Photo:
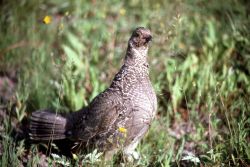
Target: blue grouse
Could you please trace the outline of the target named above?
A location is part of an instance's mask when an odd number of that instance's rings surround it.
[[[32,113],[30,120],[30,139],[38,141],[45,141],[67,139],[80,143],[85,143],[85,147],[92,145],[100,150],[105,152],[106,155],[111,155],[121,148],[124,154],[129,156],[134,153],[134,151],[139,141],[141,140],[148,130],[157,110],[157,99],[149,78],[149,66],[147,61],[147,57],[149,44],[152,38],[150,30],[142,27],[138,27],[133,32],[129,40],[124,62],[118,73],[115,76],[109,88],[108,88],[97,96],[88,106],[78,111],[65,116],[50,112],[47,110],[40,110]]]

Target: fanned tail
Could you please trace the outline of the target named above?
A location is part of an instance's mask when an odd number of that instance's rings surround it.
[[[42,141],[55,140],[65,139],[66,137],[65,130],[66,132],[66,125],[67,121],[66,118],[58,114],[50,112],[47,110],[38,110],[40,111],[33,112],[30,121],[30,138],[33,140],[38,140]]]

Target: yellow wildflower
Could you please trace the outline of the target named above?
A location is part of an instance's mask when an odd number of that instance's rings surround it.
[[[127,129],[123,127],[119,127],[118,131],[119,129],[119,132],[123,133],[127,133]]]
[[[43,19],[43,23],[46,24],[50,24],[52,20],[52,17],[47,15],[47,17],[46,15]]]
[[[126,14],[126,9],[122,8],[121,7],[120,11],[119,11],[122,16]]]

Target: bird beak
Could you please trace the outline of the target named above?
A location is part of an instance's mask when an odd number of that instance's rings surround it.
[[[151,41],[152,41],[152,36],[150,35],[146,37],[145,38],[147,43]]]

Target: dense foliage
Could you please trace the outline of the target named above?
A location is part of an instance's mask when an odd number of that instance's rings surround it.
[[[203,0],[187,1],[153,1],[147,0],[142,2],[138,0],[124,1],[79,1],[11,0],[1,0],[0,5],[0,141],[0,165],[5,166],[17,166],[21,164],[32,166],[36,165],[42,159],[52,165],[61,164],[66,166],[94,164],[99,165],[120,163],[115,160],[111,162],[104,162],[100,153],[95,151],[86,155],[82,154],[72,159],[59,155],[46,156],[39,151],[36,144],[26,148],[25,140],[17,140],[13,134],[21,123],[29,116],[31,112],[41,108],[50,108],[60,112],[72,112],[86,105],[99,93],[106,88],[119,68],[126,49],[128,39],[134,27],[143,26],[151,29],[153,36],[149,57],[151,79],[154,85],[158,98],[158,114],[146,138],[144,138],[137,150],[141,156],[140,160],[132,165],[147,166],[201,165],[208,166],[246,166],[250,164],[250,117],[250,5],[249,1],[239,0],[218,1],[214,0],[208,1]]]

